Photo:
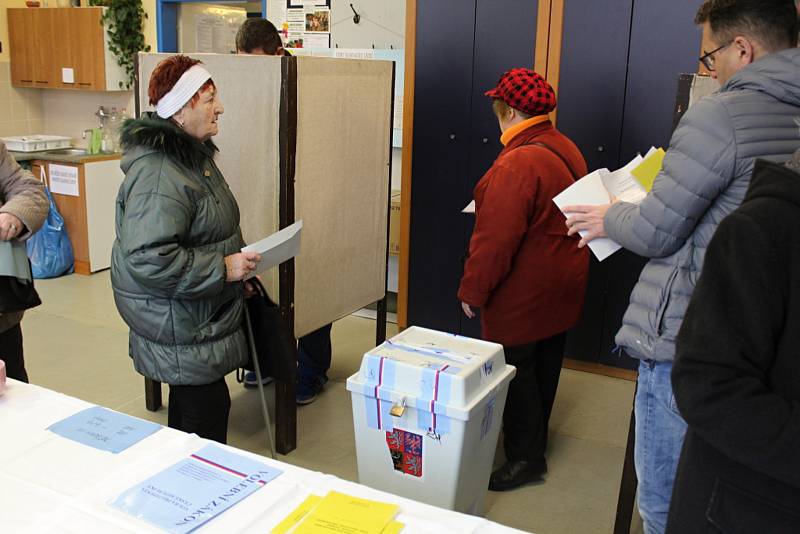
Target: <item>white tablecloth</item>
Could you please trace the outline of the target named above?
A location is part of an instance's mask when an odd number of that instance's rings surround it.
[[[119,454],[114,454],[82,445],[45,430],[49,425],[93,405],[84,401],[36,386],[9,380],[5,394],[0,397],[0,533],[157,533],[162,531],[110,506],[106,503],[125,490],[203,447],[207,440],[168,428],[162,429]],[[430,506],[321,473],[315,472],[229,447],[237,453],[255,458],[283,470],[282,475],[197,531],[201,533],[267,533],[310,494],[324,495],[330,490],[401,505],[397,520],[407,525],[403,533],[459,534],[521,532],[483,519]]]

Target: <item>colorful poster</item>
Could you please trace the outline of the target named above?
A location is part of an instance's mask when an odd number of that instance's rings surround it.
[[[280,475],[282,471],[266,464],[229,451],[216,445],[208,445],[202,449],[121,494],[109,504],[151,524],[171,532],[181,534],[191,532],[224,512]]]

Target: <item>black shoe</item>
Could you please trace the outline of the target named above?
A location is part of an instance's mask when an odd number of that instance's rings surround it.
[[[545,459],[537,462],[525,461],[508,461],[501,467],[492,473],[489,483],[489,490],[494,491],[505,491],[513,489],[529,483],[543,480],[543,476],[547,471],[547,465]]]

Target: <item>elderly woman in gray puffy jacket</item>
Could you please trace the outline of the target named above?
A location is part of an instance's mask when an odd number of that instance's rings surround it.
[[[157,111],[124,123],[121,138],[124,155],[120,165],[126,176],[118,194],[116,212],[116,239],[113,247],[111,273],[116,306],[130,328],[129,349],[136,370],[146,377],[169,384],[168,426],[224,443],[226,439],[230,397],[224,375],[245,364],[249,355],[243,327],[244,307],[244,280],[255,268],[260,255],[240,252],[243,242],[239,225],[239,210],[234,197],[213,159],[217,149],[209,139],[218,133],[217,119],[224,111],[209,73],[196,60],[178,54],[162,61],[152,73],[148,90],[149,99]]]

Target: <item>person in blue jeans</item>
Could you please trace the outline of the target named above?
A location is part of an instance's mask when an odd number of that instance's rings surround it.
[[[333,324],[328,324],[298,339],[298,359],[296,401],[299,405],[310,404],[315,400],[328,380],[327,373],[331,363],[332,351],[330,334]],[[260,18],[248,18],[237,32],[235,40],[238,54],[282,56],[289,54],[283,47],[281,36],[273,24],[266,19]],[[245,374],[243,382],[245,387],[257,387],[257,377],[254,371],[249,371]],[[267,384],[272,381],[272,377],[262,377],[262,383]]]
[[[606,236],[639,255],[649,258],[633,291],[615,342],[629,355],[641,361],[634,409],[636,435],[634,457],[639,484],[639,508],[646,534],[661,533],[665,530],[675,475],[686,426],[676,406],[670,377],[675,353],[675,340],[704,262],[706,249],[720,221],[739,206],[745,195],[756,158],[787,160],[800,145],[796,119],[800,114],[800,52],[797,48],[797,12],[793,0],[707,0],[699,9],[695,22],[703,27],[703,55],[700,60],[721,85],[719,92],[701,99],[686,112],[672,136],[662,169],[641,204],[622,202],[599,206],[566,206],[568,233],[586,232],[579,246],[584,246],[593,239]]]

